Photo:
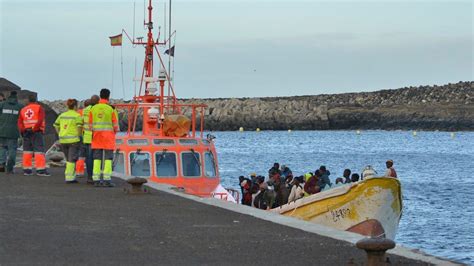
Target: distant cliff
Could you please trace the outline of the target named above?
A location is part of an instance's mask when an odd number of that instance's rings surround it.
[[[258,128],[265,130],[319,130],[342,129],[385,129],[389,130],[398,129],[447,130],[474,130],[474,81],[438,86],[430,86],[410,87],[372,92],[329,94],[310,96],[251,98],[211,99],[184,99],[179,101],[189,103],[203,103],[208,105],[206,112],[206,130],[237,130],[240,126],[250,131]],[[58,112],[64,110],[63,101],[45,102]]]

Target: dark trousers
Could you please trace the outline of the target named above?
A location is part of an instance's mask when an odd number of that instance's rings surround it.
[[[86,158],[85,161],[86,165],[87,175],[89,179],[92,179],[93,171],[93,153],[90,144],[84,144],[86,143],[82,144],[82,148],[83,152],[81,156],[85,157]]]
[[[6,164],[6,171],[8,172],[12,172],[14,167],[16,163],[17,148],[18,144],[18,140],[15,138],[16,139],[6,138],[0,138],[0,165],[5,166]]]
[[[45,147],[43,133],[41,132],[29,132],[24,134],[23,139],[23,150],[26,151],[31,151],[37,153],[44,153],[45,151]]]
[[[64,154],[65,154],[66,160],[67,162],[74,163],[78,160],[79,150],[79,143],[71,143],[69,144],[61,144],[61,148]]]

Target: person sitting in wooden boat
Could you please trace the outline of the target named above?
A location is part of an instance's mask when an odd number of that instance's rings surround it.
[[[307,196],[314,194],[315,194],[321,191],[321,189],[318,185],[318,182],[321,176],[321,174],[319,170],[317,170],[314,175],[313,175],[305,182],[304,189],[304,195]]]
[[[275,194],[275,201],[273,206],[271,207],[273,208],[281,206],[287,203],[288,199],[289,192],[286,186],[285,181],[278,173],[274,173],[271,177],[272,178],[268,181],[268,185],[274,186],[273,187]]]
[[[292,172],[289,167],[285,166],[287,165],[282,165],[281,168],[281,174],[279,174],[283,177],[293,176]]]
[[[304,196],[304,190],[301,184],[305,183],[304,182],[304,177],[302,176],[298,176],[294,178],[292,182],[292,186],[290,194],[288,200],[288,202],[296,201]]]
[[[254,207],[265,210],[270,210],[274,204],[275,200],[275,192],[271,189],[269,187],[267,183],[263,181],[260,185],[260,190],[254,200]]]
[[[251,206],[252,200],[252,194],[250,191],[250,187],[251,189],[252,181],[248,178],[243,177],[245,176],[240,176],[239,179],[239,184],[241,188],[242,197],[241,202],[244,206],[245,205]]]
[[[321,190],[323,190],[331,186],[332,186],[332,184],[329,178],[330,173],[329,169],[328,171],[324,165],[321,165],[319,169],[320,177],[318,181],[318,186],[319,186]]]
[[[269,177],[273,176],[274,173],[279,173],[277,174],[281,175],[280,167],[279,163],[275,162],[272,168],[270,168],[268,172],[269,176]]]
[[[353,174],[352,174],[351,178],[351,182],[353,183],[358,182],[360,178],[359,174],[355,173]]]
[[[386,164],[387,170],[384,176],[387,177],[397,178],[397,174],[394,168],[393,167],[393,160],[389,160],[385,162],[387,163]]]
[[[340,177],[336,179],[335,183],[338,184],[346,184],[351,183],[351,177],[350,179],[351,171],[350,169],[345,169],[343,173],[343,177]]]
[[[259,194],[260,190],[260,184],[264,182],[265,178],[264,176],[259,175],[251,178],[252,182],[250,190],[250,192],[252,195],[252,203],[253,203],[257,195]]]
[[[304,181],[307,182],[308,182],[308,181],[313,175],[314,174],[310,172],[305,174],[304,175]]]

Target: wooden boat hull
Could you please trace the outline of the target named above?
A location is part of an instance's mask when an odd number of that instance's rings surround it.
[[[293,217],[314,223],[332,227],[337,229],[349,231],[372,237],[385,237],[391,239],[395,238],[402,212],[402,200],[400,183],[398,179],[392,178],[379,177],[368,179],[352,184],[334,188],[289,203],[281,207],[271,210],[283,215]]]

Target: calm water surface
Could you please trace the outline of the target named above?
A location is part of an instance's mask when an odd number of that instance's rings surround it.
[[[315,169],[324,164],[331,172],[331,180],[341,176],[344,169],[349,168],[354,172],[360,173],[365,165],[370,164],[382,175],[385,171],[385,160],[390,159],[394,160],[396,169],[402,184],[404,208],[396,241],[406,246],[417,248],[432,254],[474,265],[474,132],[458,132],[453,139],[449,132],[419,132],[415,138],[409,131],[363,131],[359,136],[353,131],[294,131],[290,133],[281,131],[262,132],[214,132],[218,155],[223,186],[238,188],[238,175],[249,175],[252,171],[265,176],[274,162],[288,165],[296,176]]]

